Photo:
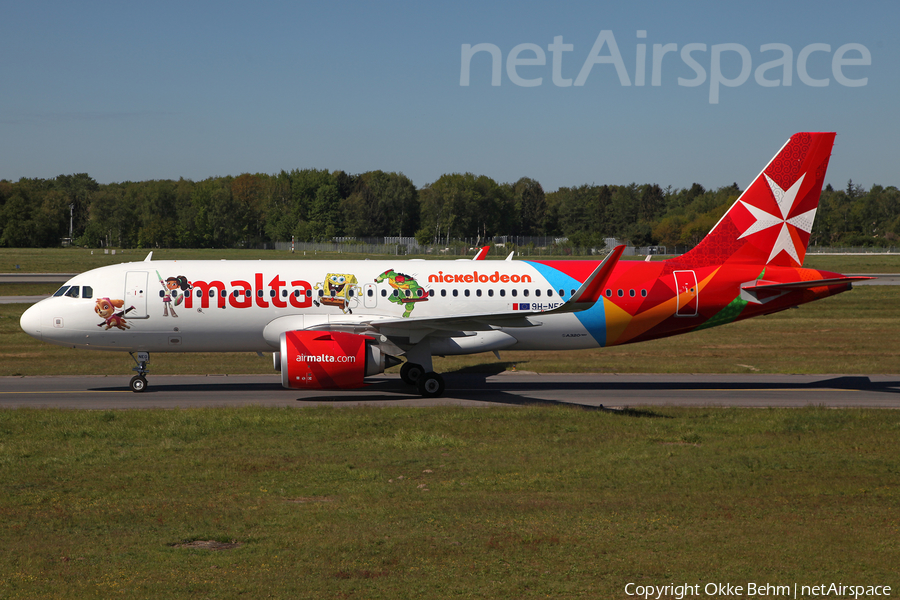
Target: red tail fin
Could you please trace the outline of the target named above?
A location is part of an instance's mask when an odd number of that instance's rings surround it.
[[[803,263],[834,140],[836,133],[796,133],[782,148],[704,239],[693,250],[672,261],[695,268],[726,263],[736,263],[800,267]]]

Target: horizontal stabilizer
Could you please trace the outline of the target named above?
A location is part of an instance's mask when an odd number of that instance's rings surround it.
[[[786,291],[844,284],[850,284],[856,281],[861,281],[875,279],[875,277],[859,276],[848,276],[846,277],[781,283],[777,282],[770,282],[763,280],[742,285],[740,289],[748,291],[777,291],[782,290]]]

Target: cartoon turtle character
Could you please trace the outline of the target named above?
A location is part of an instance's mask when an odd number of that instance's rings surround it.
[[[340,274],[328,273],[324,282],[317,283],[313,288],[317,290],[321,289],[318,296],[318,300],[314,300],[315,306],[320,306],[320,303],[329,306],[334,306],[339,308],[346,314],[352,314],[352,310],[350,306],[351,301],[358,291],[358,281],[354,274]]]
[[[405,318],[410,316],[417,302],[427,301],[429,297],[427,290],[421,287],[413,277],[389,269],[380,275],[375,280],[376,283],[380,283],[386,280],[389,284],[394,289],[389,298],[390,302],[398,304],[404,307],[403,317]]]

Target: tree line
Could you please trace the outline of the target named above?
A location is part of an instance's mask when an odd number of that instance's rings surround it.
[[[662,188],[656,184],[566,186],[547,194],[538,181],[525,177],[513,183],[499,183],[484,175],[449,173],[419,189],[404,174],[376,171],[353,175],[340,171],[297,169],[276,174],[245,174],[194,181],[182,179],[99,184],[87,174],[61,175],[53,179],[0,180],[0,247],[54,247],[70,236],[73,244],[89,247],[158,248],[213,248],[254,247],[277,241],[328,241],[334,238],[413,237],[424,245],[462,238],[489,239],[494,236],[553,236],[579,247],[604,246],[604,238],[615,237],[636,245],[688,246],[697,244],[741,194],[737,184],[709,190],[696,183],[685,189]],[[896,187],[876,185],[867,190],[851,181],[841,191],[828,186],[823,191],[811,239],[813,245],[892,246],[900,241],[900,193]]]

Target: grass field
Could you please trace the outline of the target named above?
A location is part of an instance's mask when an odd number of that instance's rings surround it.
[[[234,409],[159,411],[0,411],[0,540],[0,598],[625,598],[624,585],[721,582],[814,585],[833,582],[900,587],[900,491],[896,450],[900,412],[807,408],[796,410],[670,409],[634,416],[573,409],[532,407],[509,409]]]
[[[252,408],[118,411],[0,410],[0,598],[627,598],[624,585],[700,585],[700,598],[708,583],[889,585],[900,590],[900,462],[897,455],[900,415],[897,411],[802,409],[657,409],[621,413],[553,407],[334,409]],[[492,354],[436,359],[435,369],[631,372],[899,373],[900,287],[874,285],[774,315],[653,342],[580,352],[504,352],[499,366]],[[126,354],[76,350],[40,343],[19,330],[18,319],[26,304],[0,305],[0,375],[107,374],[127,382],[132,364]],[[153,354],[152,373],[272,373],[270,358],[247,354]],[[895,264],[855,262],[816,267],[848,272],[900,272]],[[62,265],[48,255],[44,272],[85,270]]]

